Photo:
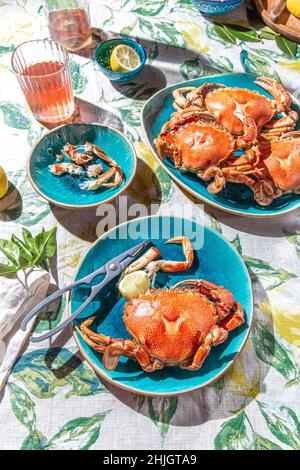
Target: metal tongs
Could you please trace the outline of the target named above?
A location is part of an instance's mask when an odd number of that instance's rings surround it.
[[[99,275],[106,275],[100,283],[91,286],[90,290],[91,290],[90,294],[78,309],[64,321],[48,332],[39,336],[31,336],[29,341],[36,343],[44,340],[52,336],[63,329],[75,319],[89,304],[100,291],[112,280],[123,272],[125,268],[129,266],[140,252],[151,243],[149,239],[131,248],[125,252],[112,259],[102,266],[90,274],[66,286],[50,295],[31,310],[21,322],[21,329],[25,331],[29,321],[34,317],[38,315],[43,308],[61,296],[66,292],[82,284],[91,284],[93,279]]]

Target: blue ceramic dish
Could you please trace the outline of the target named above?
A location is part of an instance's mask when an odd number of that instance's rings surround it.
[[[55,205],[70,209],[79,209],[95,207],[101,204],[113,200],[125,190],[131,182],[135,174],[137,162],[135,150],[129,140],[119,131],[108,126],[94,123],[90,124],[73,123],[60,126],[46,133],[34,146],[27,162],[27,173],[30,181],[35,190],[44,198]],[[108,188],[103,187],[95,191],[89,191],[81,189],[82,180],[79,176],[69,175],[56,176],[50,173],[48,166],[57,162],[56,154],[60,154],[65,143],[76,144],[90,142],[100,146],[106,153],[120,165],[123,171],[124,178],[120,186]],[[95,163],[103,163],[104,171],[109,169],[102,160],[95,158]]]
[[[102,355],[87,345],[75,329],[73,333],[77,344],[84,357],[98,374],[107,381],[125,390],[145,395],[158,396],[176,395],[192,391],[209,385],[226,372],[242,349],[248,337],[253,317],[253,301],[251,281],[245,264],[235,249],[219,234],[195,221],[165,216],[155,216],[132,220],[109,231],[94,243],[83,259],[75,278],[78,279],[90,273],[114,257],[141,241],[150,239],[161,252],[163,259],[183,259],[181,245],[164,245],[165,239],[181,233],[193,239],[195,232],[203,243],[201,248],[195,251],[195,259],[192,267],[187,271],[168,274],[158,272],[155,283],[156,287],[170,286],[184,279],[203,278],[222,285],[231,290],[245,310],[245,323],[230,333],[228,338],[223,344],[213,347],[209,356],[200,370],[193,372],[174,367],[169,367],[150,373],[144,372],[136,362],[122,356],[116,369],[108,372],[102,365]],[[115,282],[103,291],[80,315],[76,320],[77,325],[94,314],[98,317],[91,326],[92,330],[117,338],[130,338],[122,319],[125,300],[119,294]],[[69,314],[74,312],[86,298],[87,290],[81,287],[73,289],[69,305]],[[166,228],[168,223],[170,227],[169,233],[164,235],[162,227]],[[132,239],[134,234],[139,236]],[[154,239],[153,233],[157,234]]]
[[[223,14],[228,12],[234,9],[240,5],[245,1],[243,0],[192,0],[193,4],[202,12],[206,14],[216,15],[219,14]]]
[[[147,57],[146,51],[143,46],[136,41],[132,39],[126,38],[116,38],[104,42],[98,46],[95,52],[95,59],[96,63],[101,71],[109,80],[117,82],[126,82],[131,80],[137,76],[141,72],[144,67]],[[140,66],[135,69],[131,71],[122,73],[120,72],[114,72],[103,66],[99,63],[99,56],[105,55],[107,49],[115,47],[120,44],[125,44],[133,48],[138,54],[140,58],[141,62]]]
[[[254,83],[256,78],[252,75],[243,73],[235,73],[233,74],[222,74],[199,78],[176,84],[161,90],[150,98],[144,106],[142,113],[142,124],[147,141],[158,161],[171,177],[187,191],[206,203],[228,212],[240,215],[252,217],[269,217],[278,216],[300,207],[300,195],[292,194],[288,194],[274,200],[271,205],[265,207],[258,205],[254,199],[252,190],[245,185],[228,183],[225,189],[217,194],[210,194],[206,189],[208,183],[203,181],[194,174],[190,172],[185,172],[175,169],[174,163],[170,158],[163,161],[158,157],[153,141],[160,132],[162,125],[170,119],[170,115],[174,112],[173,103],[174,99],[172,93],[174,89],[184,86],[200,86],[206,82],[211,82],[220,83],[232,87],[240,87],[259,91],[260,93],[272,98],[270,94]],[[298,102],[293,97],[293,103],[292,107],[300,114],[300,107]],[[300,119],[297,124],[296,129],[300,131]]]

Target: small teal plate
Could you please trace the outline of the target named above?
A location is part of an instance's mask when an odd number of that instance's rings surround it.
[[[112,200],[121,194],[131,182],[135,174],[137,161],[135,150],[129,140],[119,131],[108,126],[95,123],[90,124],[72,123],[60,126],[46,133],[34,146],[27,162],[27,173],[30,181],[35,190],[44,198],[55,205],[70,209],[81,209],[94,207]],[[82,178],[72,175],[55,176],[49,172],[48,165],[57,163],[56,154],[61,154],[62,147],[67,143],[76,144],[90,142],[99,146],[113,159],[120,165],[123,171],[124,178],[120,186],[108,188],[104,187],[94,191],[81,190]],[[103,163],[104,171],[109,168],[102,160],[95,158],[95,163]]]
[[[158,92],[149,99],[144,106],[142,113],[142,123],[145,136],[157,159],[160,164],[178,184],[185,188],[185,190],[189,192],[206,203],[228,212],[240,215],[252,217],[269,217],[278,216],[300,207],[300,195],[289,194],[274,200],[272,204],[265,207],[258,205],[254,199],[252,190],[245,185],[229,183],[223,191],[214,195],[209,193],[206,188],[208,183],[203,181],[191,172],[182,172],[176,169],[173,163],[169,158],[163,161],[158,157],[153,141],[160,132],[162,125],[169,120],[170,116],[175,110],[172,105],[173,99],[172,92],[177,88],[184,86],[200,86],[206,82],[214,82],[223,84],[227,86],[246,88],[252,90],[256,90],[265,95],[271,97],[271,95],[260,87],[255,84],[255,77],[249,74],[239,73],[232,74],[223,74],[194,79],[185,82],[170,86]],[[293,107],[300,115],[300,107],[298,102],[293,97]],[[297,124],[296,129],[300,130],[300,119]]]
[[[186,371],[177,367],[168,367],[162,370],[149,373],[144,372],[135,361],[122,357],[115,371],[107,371],[102,365],[102,355],[87,345],[74,329],[73,334],[80,351],[96,372],[107,381],[125,390],[151,396],[165,396],[176,395],[192,391],[209,385],[225,373],[244,346],[250,330],[253,316],[253,303],[251,282],[246,266],[237,252],[221,235],[195,221],[165,216],[155,216],[135,219],[110,230],[94,243],[85,256],[74,279],[78,279],[90,273],[114,257],[143,240],[150,239],[161,252],[163,259],[183,259],[181,245],[165,245],[164,241],[173,236],[183,234],[190,237],[198,248],[195,252],[195,259],[192,267],[187,271],[169,274],[158,272],[155,283],[156,287],[170,286],[184,279],[203,278],[224,286],[232,291],[245,310],[246,323],[230,333],[226,342],[212,349],[202,368],[195,372]],[[76,321],[77,326],[85,319],[95,314],[97,318],[92,325],[92,330],[117,338],[130,338],[122,319],[125,300],[119,296],[115,281],[79,315]],[[73,313],[87,297],[87,289],[82,287],[73,289],[69,305],[69,314]]]

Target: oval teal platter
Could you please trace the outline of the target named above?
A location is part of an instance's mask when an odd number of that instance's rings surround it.
[[[82,354],[99,376],[122,389],[135,393],[152,396],[167,396],[183,394],[209,385],[222,376],[233,363],[245,344],[249,333],[253,318],[253,293],[249,274],[243,261],[235,249],[217,232],[193,220],[164,216],[151,216],[153,217],[138,218],[114,228],[107,232],[94,243],[84,257],[75,277],[76,280],[90,273],[114,257],[143,240],[150,239],[161,252],[162,257],[166,259],[183,259],[181,245],[165,245],[164,242],[171,237],[182,234],[191,238],[192,242],[196,246],[194,263],[188,271],[169,274],[158,272],[154,287],[171,286],[184,279],[203,278],[224,286],[230,290],[245,310],[245,323],[230,333],[227,341],[220,345],[212,348],[211,352],[200,370],[192,372],[175,367],[169,367],[150,373],[144,372],[136,362],[121,356],[117,369],[108,372],[102,365],[102,355],[87,345],[74,328],[73,332],[74,338]],[[85,309],[75,321],[76,326],[91,315],[97,315],[91,327],[93,331],[117,338],[130,338],[122,319],[125,301],[118,292],[115,280]],[[68,303],[69,314],[73,313],[84,301],[88,292],[86,288],[78,287],[73,290]]]
[[[250,74],[242,73],[232,73],[215,75],[189,80],[184,82],[169,86],[159,91],[148,100],[145,104],[142,111],[142,123],[144,134],[148,143],[159,163],[172,178],[187,191],[204,202],[220,209],[237,215],[241,215],[251,217],[271,217],[278,216],[300,207],[300,195],[292,194],[288,194],[274,200],[271,205],[264,207],[257,204],[253,197],[253,191],[245,185],[229,183],[220,193],[214,195],[209,193],[206,188],[208,184],[190,172],[183,172],[176,169],[170,158],[163,161],[158,157],[153,141],[160,132],[162,125],[169,120],[170,116],[175,110],[172,105],[173,101],[172,91],[183,86],[200,86],[206,82],[220,83],[232,87],[240,87],[259,91],[260,93],[272,98],[270,94],[254,83],[256,77]],[[297,111],[300,116],[300,105],[293,96],[293,109]],[[295,130],[300,130],[300,121],[299,119]]]
[[[71,123],[57,127],[43,135],[39,141],[34,145],[27,162],[27,175],[34,189],[44,198],[55,205],[70,209],[84,209],[94,207],[112,200],[118,196],[128,187],[135,175],[137,163],[137,158],[133,145],[120,131],[108,126],[96,123],[83,124],[79,123]],[[50,173],[48,166],[57,162],[56,154],[60,154],[65,143],[80,144],[89,142],[99,146],[113,159],[121,166],[124,177],[120,187],[102,187],[95,191],[89,191],[81,189],[82,177],[71,175],[56,176]],[[101,159],[95,158],[93,163],[102,163],[105,171],[109,168]]]

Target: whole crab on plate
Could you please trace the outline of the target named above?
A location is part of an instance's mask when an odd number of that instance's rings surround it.
[[[299,113],[299,105],[281,83],[268,77],[254,77],[248,74],[226,74],[191,80],[185,83],[174,85],[159,92],[148,101],[143,110],[143,124],[146,137],[160,163],[172,177],[188,191],[208,203],[230,212],[251,216],[273,216],[282,214],[300,206],[300,173],[297,163],[297,155],[299,144],[297,132],[300,128],[298,117]]]
[[[176,225],[180,219],[163,216],[136,219],[111,230],[95,243],[84,259],[76,278],[89,272],[111,256],[131,246],[130,234],[143,222],[139,235],[142,240],[151,238],[153,247],[128,268],[118,283],[112,285],[82,313],[75,322],[74,337],[83,355],[99,375],[108,381],[124,389],[147,395],[174,395],[205,386],[218,378],[226,371],[242,348],[248,335],[252,320],[252,291],[248,273],[243,262],[237,253],[219,234],[195,222],[184,219],[183,236],[176,235]],[[69,305],[71,314],[80,305],[85,297],[85,289],[74,289]],[[162,237],[162,229],[159,229],[159,237],[149,238],[152,223],[160,226],[171,223],[169,238]],[[203,246],[192,249],[190,242],[193,233],[203,234]],[[134,279],[127,283],[132,275]]]

